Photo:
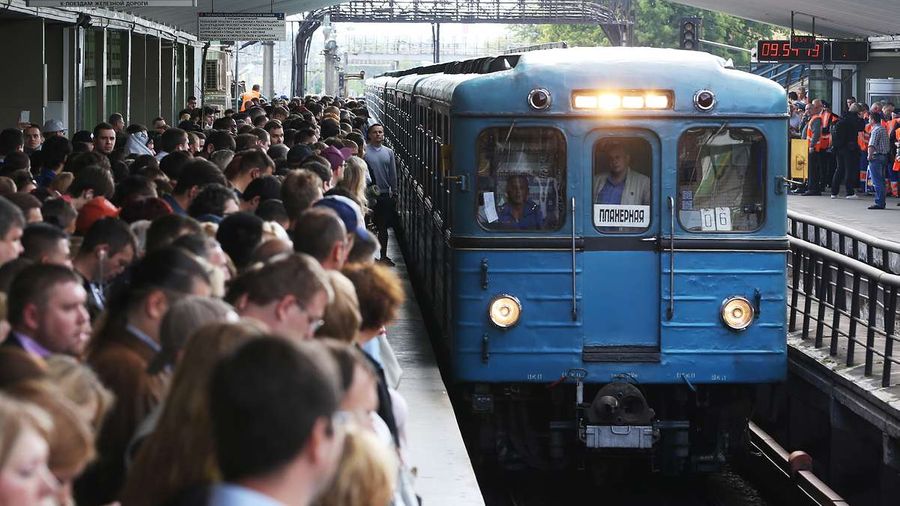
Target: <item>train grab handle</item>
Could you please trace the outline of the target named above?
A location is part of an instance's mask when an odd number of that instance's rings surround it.
[[[577,300],[577,273],[576,250],[576,199],[572,196],[571,203],[572,222],[571,227],[572,231],[571,235],[572,245],[571,249],[572,259],[572,320],[576,322],[578,317]]]
[[[673,196],[668,196],[667,201],[670,213],[670,228],[669,269],[669,288],[667,310],[667,320],[672,320],[674,315],[674,306],[675,274],[674,267],[675,245],[675,201]]]

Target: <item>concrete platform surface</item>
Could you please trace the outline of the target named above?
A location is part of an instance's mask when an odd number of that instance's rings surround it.
[[[796,212],[813,216],[840,224],[886,240],[900,241],[900,207],[896,206],[900,202],[898,198],[887,198],[885,210],[870,210],[866,208],[874,204],[874,197],[860,194],[860,198],[853,200],[845,199],[842,193],[837,199],[831,199],[829,193],[822,196],[812,196],[806,197],[795,195],[788,195],[788,209]]]
[[[410,466],[417,469],[415,488],[426,506],[484,506],[484,501],[473,468],[465,447],[449,397],[441,376],[419,306],[416,301],[403,258],[392,235],[389,244],[389,256],[396,264],[396,272],[403,280],[407,298],[398,317],[388,330],[388,338],[404,371],[398,390],[408,403],[409,413],[406,425],[407,447],[403,454],[408,458]]]

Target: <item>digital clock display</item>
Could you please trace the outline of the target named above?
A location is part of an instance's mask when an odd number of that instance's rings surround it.
[[[824,43],[820,41],[816,41],[812,47],[808,49],[803,49],[791,46],[791,42],[786,40],[759,40],[757,48],[757,61],[764,62],[824,62],[825,58],[825,50]]]

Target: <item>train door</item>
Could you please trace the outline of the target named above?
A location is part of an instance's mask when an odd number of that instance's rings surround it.
[[[665,208],[660,202],[660,151],[658,138],[648,130],[596,130],[587,135],[584,147],[584,210],[580,215],[584,220],[584,249],[582,287],[584,331],[584,361],[632,361],[651,360],[658,356],[659,338],[660,263],[657,248],[662,213]]]

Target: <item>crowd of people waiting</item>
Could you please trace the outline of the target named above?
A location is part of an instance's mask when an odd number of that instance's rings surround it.
[[[838,198],[841,186],[845,186],[845,199],[857,199],[859,193],[874,193],[875,201],[868,209],[877,210],[886,208],[886,196],[900,197],[900,113],[891,102],[874,102],[871,106],[858,102],[855,97],[849,97],[839,117],[826,100],[808,98],[805,87],[801,87],[789,93],[790,123],[790,136],[808,140],[807,176],[805,191],[797,192],[804,196],[819,196],[828,188],[832,199]]]
[[[396,392],[402,372],[386,337],[386,327],[395,317],[406,295],[386,253],[387,232],[395,214],[396,166],[392,151],[383,143],[383,128],[369,120],[364,102],[321,97],[263,102],[257,97],[240,112],[198,107],[192,96],[174,128],[158,117],[151,126],[126,125],[121,114],[69,138],[59,121],[2,130],[0,139],[0,506],[185,505],[230,505],[412,506],[418,503],[405,453],[406,401]]]

